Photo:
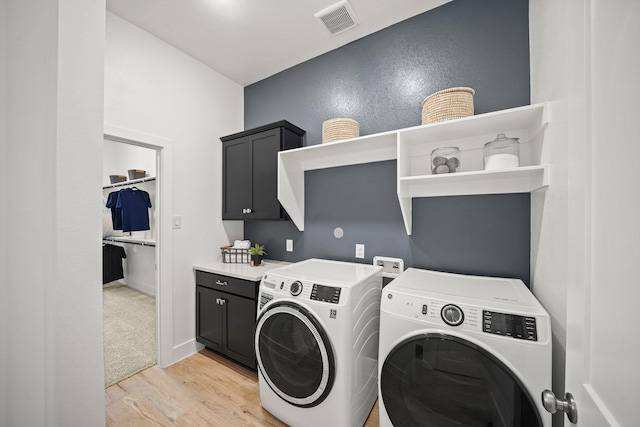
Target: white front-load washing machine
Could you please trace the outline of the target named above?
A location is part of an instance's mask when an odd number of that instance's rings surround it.
[[[451,274],[410,268],[383,289],[381,304],[379,362],[379,402],[380,426],[410,427],[415,426],[454,427],[466,426],[519,427],[551,427],[551,415],[544,410],[541,400],[541,392],[551,388],[551,372],[552,354],[550,321],[547,313],[521,280]]]
[[[377,366],[380,298],[382,285],[382,267],[354,263],[315,259],[310,259],[271,270],[264,275],[260,287],[255,342],[261,404],[266,410],[290,426],[319,427],[360,427],[364,424],[377,398]]]

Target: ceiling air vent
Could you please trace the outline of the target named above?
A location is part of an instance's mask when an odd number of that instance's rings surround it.
[[[322,10],[314,15],[314,16],[322,21],[330,33],[334,35],[341,33],[357,25],[357,21],[355,13],[352,7],[347,0],[343,0]]]

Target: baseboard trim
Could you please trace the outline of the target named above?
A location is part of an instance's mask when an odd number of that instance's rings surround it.
[[[139,291],[155,297],[156,293],[155,285],[135,280],[125,278],[123,280],[126,284],[128,286]]]
[[[202,350],[204,346],[196,341],[195,338],[173,347],[173,351],[172,364],[184,359]]]

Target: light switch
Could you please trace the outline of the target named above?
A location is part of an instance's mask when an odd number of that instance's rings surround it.
[[[289,252],[293,252],[293,240],[291,239],[286,239],[286,251]]]
[[[174,229],[180,229],[181,227],[181,216],[173,216],[173,222],[172,220],[173,228]]]
[[[355,257],[358,258],[364,258],[365,256],[365,245],[363,244],[356,244],[356,248]]]

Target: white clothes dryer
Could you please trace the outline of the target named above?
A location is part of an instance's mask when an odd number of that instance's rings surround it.
[[[293,427],[363,427],[377,397],[377,366],[380,298],[382,285],[382,267],[354,263],[314,259],[310,259],[271,270],[264,275],[260,287],[255,342],[261,403],[264,408],[280,420]]]
[[[379,361],[379,402],[380,426],[409,427],[413,426],[456,427],[462,426],[523,427],[551,427],[551,415],[544,410],[541,401],[542,390],[551,389],[552,344],[549,315],[521,280],[451,274],[410,268],[382,290]]]

